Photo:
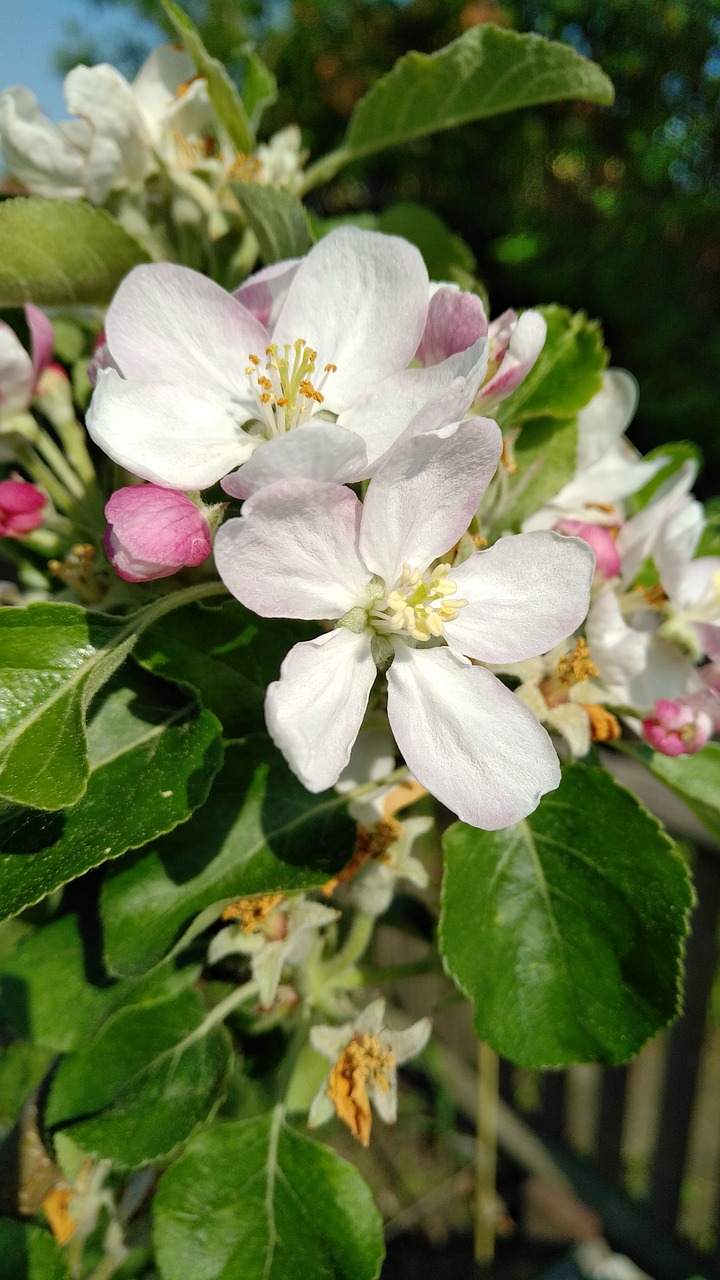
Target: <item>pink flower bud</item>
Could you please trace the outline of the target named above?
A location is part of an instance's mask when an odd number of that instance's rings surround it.
[[[652,716],[642,722],[645,740],[656,750],[671,757],[698,752],[705,746],[713,732],[713,718],[699,703],[696,696],[688,698],[681,697],[674,701],[657,699]]]
[[[124,487],[113,494],[104,508],[108,524],[104,538],[104,546],[108,559],[119,576],[128,581],[147,581],[170,576],[185,566],[194,566],[203,562],[211,552],[211,530],[206,516],[185,493],[150,484]]]
[[[42,509],[47,503],[45,496],[31,483],[16,479],[6,479],[0,482],[0,536],[19,538],[36,529],[42,524]]]
[[[565,535],[579,537],[589,545],[596,557],[596,572],[608,579],[619,575],[621,566],[620,558],[611,530],[604,526],[584,522],[572,519],[563,519],[554,526],[555,531]]]

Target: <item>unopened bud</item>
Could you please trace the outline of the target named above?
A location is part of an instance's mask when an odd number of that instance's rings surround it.
[[[147,484],[122,488],[112,495],[105,508],[108,525],[104,538],[104,547],[109,560],[118,575],[128,581],[147,581],[170,576],[183,567],[200,565],[211,552],[211,528],[205,513],[183,492]]]
[[[621,566],[620,559],[612,531],[604,526],[571,519],[563,519],[554,526],[555,531],[566,536],[575,536],[586,542],[594,553],[596,560],[596,572],[607,580],[619,575]]]
[[[20,538],[38,528],[43,522],[42,510],[47,503],[46,497],[31,483],[13,478],[0,481],[0,536]]]

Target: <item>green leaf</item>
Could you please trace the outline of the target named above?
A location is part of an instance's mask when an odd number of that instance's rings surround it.
[[[546,341],[537,361],[517,390],[497,407],[496,417],[501,426],[519,425],[532,418],[548,416],[562,419],[573,416],[590,401],[602,386],[602,374],[607,362],[607,353],[603,346],[603,336],[599,323],[588,319],[583,312],[574,313],[556,304],[537,308],[545,318],[548,326]]]
[[[504,30],[489,23],[473,27],[449,45],[430,55],[413,51],[401,58],[389,73],[382,77],[355,106],[341,149],[320,160],[307,175],[306,189],[333,176],[345,163],[435,132],[528,106],[568,99],[582,99],[608,105],[613,101],[612,83],[599,67],[581,57],[566,44],[550,42],[536,35]]]
[[[249,154],[254,151],[254,139],[245,106],[235,86],[230,79],[223,65],[209,54],[196,27],[180,7],[171,0],[161,0],[162,7],[191,59],[199,75],[205,78],[211,103],[218,120],[240,153]]]
[[[460,236],[451,231],[445,222],[432,211],[411,202],[402,202],[392,205],[377,217],[377,229],[386,234],[401,236],[415,245],[422,254],[431,280],[455,280],[457,276],[467,277],[475,271],[476,263],[472,250]]]
[[[107,694],[93,709],[88,724],[89,773],[86,792],[78,803],[59,812],[32,810],[13,805],[0,807],[0,917],[13,915],[95,866],[145,844],[183,822],[206,800],[212,780],[222,762],[221,727],[213,714],[197,705],[194,698],[144,673],[129,670],[122,678],[116,677]]]
[[[65,1257],[50,1233],[42,1228],[8,1219],[0,1219],[0,1280],[68,1280],[69,1274]]]
[[[0,306],[19,306],[29,300],[41,306],[73,303],[102,304],[107,302],[125,275],[135,266],[149,260],[147,253],[107,212],[85,203],[35,197],[16,197],[0,203]]]
[[[236,896],[311,888],[323,883],[349,859],[354,843],[354,826],[347,814],[346,803],[335,791],[312,795],[291,774],[281,756],[264,735],[227,748],[224,768],[215,781],[208,802],[184,827],[161,840],[154,850],[107,880],[103,887],[101,905],[108,969],[117,974],[135,973],[156,964],[181,936],[194,917],[207,908],[203,928],[219,915],[226,902]]]
[[[314,240],[307,216],[300,201],[288,191],[275,187],[237,181],[230,184],[249,225],[257,238],[262,262],[267,265],[287,259],[301,257],[312,247]]]
[[[651,450],[645,456],[646,461],[665,456],[669,461],[632,498],[633,509],[639,510],[646,506],[659,488],[680,470],[685,462],[694,461],[700,469],[703,461],[702,451],[696,443],[689,441],[669,442]]]
[[[446,863],[441,922],[441,947],[449,973],[474,1002],[476,1032],[503,1056],[532,1068],[558,1067],[573,1062],[597,1061],[616,1064],[626,1061],[679,1013],[681,958],[693,896],[685,865],[672,842],[637,799],[600,769],[575,763],[564,771],[562,783],[526,821],[502,831],[483,832],[457,822],[445,836]]]
[[[99,959],[81,933],[76,915],[67,915],[40,929],[22,942],[0,967],[0,1024],[5,1031],[58,1053],[66,1053],[85,1044],[96,1035],[107,1020],[118,1008],[171,996],[187,988],[197,975],[195,966],[178,971],[168,964],[147,975],[122,981],[109,981],[102,971]]]
[[[54,1051],[46,1047],[17,1040],[0,1049],[0,1132],[9,1128],[16,1120],[29,1096],[40,1084],[53,1063]]]
[[[670,757],[643,746],[633,748],[631,754],[648,768],[650,772],[678,796],[694,813],[716,840],[720,840],[720,744],[711,741],[698,754]]]
[[[140,640],[133,657],[148,669],[196,691],[204,705],[220,719],[227,737],[239,737],[264,728],[264,700],[268,683],[278,678],[281,661],[296,642],[315,637],[318,629],[310,624],[279,619],[261,619],[234,600],[227,600],[216,608],[193,604],[174,612],[171,619],[159,622],[149,629]]]
[[[540,418],[524,424],[514,448],[517,472],[507,480],[507,498],[491,523],[494,536],[512,529],[519,529],[521,522],[555,496],[561,487],[571,480],[575,472],[577,448],[577,419],[560,420],[549,418]],[[481,526],[483,522],[482,506],[479,513]]]
[[[252,130],[256,132],[265,109],[276,101],[278,94],[277,83],[274,75],[254,49],[249,46],[243,53],[243,74],[241,96]]]
[[[247,1121],[228,1123],[199,1134],[161,1179],[154,1204],[155,1236],[158,1264],[163,1280],[198,1280],[202,1276],[220,1277],[224,1280],[286,1280],[290,1276],[311,1277],[315,1280],[376,1280],[384,1254],[382,1224],[368,1188],[357,1171],[328,1148],[292,1130],[284,1123],[280,1107],[268,1115]]]
[[[45,1124],[52,1130],[65,1132],[84,1150],[129,1168],[167,1157],[219,1104],[232,1061],[227,1033],[221,1026],[204,1026],[205,1009],[196,994],[186,990],[173,998],[120,1009],[105,1025],[95,1040],[87,1047],[63,1059],[53,1079],[45,1112]]]

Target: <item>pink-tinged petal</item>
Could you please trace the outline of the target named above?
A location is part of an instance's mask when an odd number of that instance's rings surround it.
[[[138,476],[165,487],[186,490],[202,489],[215,483],[249,457],[256,445],[244,432],[233,415],[231,401],[214,397],[212,389],[191,389],[188,384],[148,383],[124,380],[111,368],[100,371],[86,418],[89,435],[114,460]]]
[[[413,650],[398,641],[395,659],[388,672],[388,717],[393,734],[412,774],[463,821],[490,831],[508,826],[532,813],[543,794],[559,786],[560,768],[551,740],[534,715],[489,670],[469,664],[448,649]]]
[[[112,357],[127,378],[206,386],[237,397],[239,410],[247,416],[258,416],[246,373],[249,353],[262,357],[269,340],[265,329],[233,296],[203,275],[188,268],[167,263],[135,267],[120,285],[107,313],[105,325],[107,341]]]
[[[313,418],[308,423],[288,433],[274,437],[262,444],[245,464],[222,481],[223,490],[232,496],[243,499],[269,484],[285,479],[300,478],[314,479],[344,483],[365,473],[367,458],[365,446],[361,438],[335,424]]]
[[[509,396],[523,381],[534,365],[544,345],[547,331],[546,322],[539,312],[527,311],[520,316],[497,371],[480,390],[477,400],[481,407],[495,403]]]
[[[400,442],[389,454],[369,485],[365,498],[360,536],[360,552],[369,568],[388,584],[393,583],[406,563],[423,570],[436,558],[448,552],[466,530],[497,467],[502,447],[502,436],[496,424],[488,420],[475,418]]]
[[[361,436],[366,441],[369,463],[374,464],[391,448],[417,416],[431,401],[438,402],[442,394],[461,378],[465,384],[459,414],[461,418],[472,403],[485,371],[487,360],[487,339],[481,339],[469,349],[425,369],[407,369],[374,386],[348,410],[339,416],[339,424]],[[457,421],[457,408],[452,414]],[[445,421],[453,420],[449,414]]]
[[[0,420],[26,410],[31,400],[34,381],[32,362],[30,357],[9,325],[0,320]]]
[[[33,376],[36,384],[41,373],[51,362],[54,349],[54,332],[51,322],[42,310],[32,304],[25,304],[24,311],[30,334]]]
[[[490,341],[492,355],[494,359],[499,361],[506,352],[511,337],[516,328],[518,320],[517,313],[512,309],[508,309],[491,321],[488,327],[488,337]]]
[[[423,334],[428,306],[429,280],[419,250],[400,238],[348,227],[331,232],[314,247],[300,265],[273,332],[273,340],[279,344],[304,339],[318,352],[318,368],[330,362],[338,367],[325,386],[325,409],[337,414],[350,407],[368,388],[409,365]]]
[[[105,551],[112,566],[121,578],[131,581],[148,581],[170,576],[185,566],[196,566],[208,558],[212,548],[210,527],[204,514],[185,493],[152,485],[127,486],[114,492],[104,508],[108,526],[104,536]]]
[[[451,572],[459,596],[469,601],[454,620],[444,626],[449,646],[468,656],[489,663],[516,662],[545,653],[574,631],[587,615],[594,563],[592,552],[584,542],[543,531],[500,538],[489,550],[476,553]]]
[[[699,752],[705,746],[713,732],[713,716],[703,709],[703,703],[718,696],[707,690],[691,698],[679,698],[675,701],[657,699],[651,716],[643,720],[642,727],[645,740],[658,751],[672,757]]]
[[[219,574],[233,595],[260,616],[314,619],[339,618],[350,609],[365,602],[370,575],[357,552],[357,539],[362,507],[353,491],[329,482],[296,480],[279,482],[257,492],[245,503],[241,517],[227,521],[218,532],[215,542],[215,557]]]
[[[588,544],[595,556],[595,571],[607,580],[620,574],[620,559],[611,530],[604,526],[571,519],[563,519],[554,526],[556,532],[566,536],[578,537]]]
[[[288,291],[301,263],[302,259],[292,259],[272,264],[253,274],[233,292],[233,296],[270,332],[274,327],[280,311],[286,299]]]
[[[720,626],[716,625],[701,623],[692,623],[693,627],[697,635],[702,651],[707,657],[713,661],[720,661]]]
[[[47,499],[33,484],[21,480],[5,479],[0,482],[0,537],[21,537],[39,527],[43,522],[42,510],[47,505]]]
[[[376,674],[367,633],[362,636],[341,628],[317,638],[294,646],[283,662],[279,680],[268,687],[264,710],[268,731],[295,774],[309,791],[316,793],[333,786],[348,763],[352,747],[360,729]]]
[[[473,294],[442,286],[431,297],[423,336],[415,356],[421,365],[425,366],[439,363],[471,346],[480,338],[487,336],[488,325],[481,299]]]

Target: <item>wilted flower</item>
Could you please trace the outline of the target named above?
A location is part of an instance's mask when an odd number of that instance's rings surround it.
[[[313,942],[313,931],[322,929],[340,915],[336,910],[314,902],[301,895],[285,898],[280,893],[240,899],[226,910],[223,918],[235,921],[219,932],[211,941],[207,959],[212,965],[227,955],[238,954],[249,956],[253,978],[258,985],[260,1000],[264,1006],[270,1006],[275,997],[284,966],[298,966],[306,959]]]

